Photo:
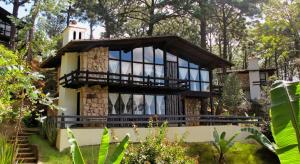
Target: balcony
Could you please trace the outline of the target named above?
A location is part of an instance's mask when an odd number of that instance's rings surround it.
[[[96,72],[75,70],[63,76],[59,79],[62,86],[66,88],[71,88],[76,89],[86,85],[89,86],[97,85],[104,86],[110,86],[110,89],[124,90],[139,91],[142,89],[142,91],[153,91],[153,89],[159,89],[155,91],[163,92],[161,91],[172,92],[176,92],[185,91],[189,90],[189,82],[186,80],[175,79],[165,78],[152,77],[148,76],[142,76],[127,74],[129,75],[123,74],[117,74],[106,72]]]
[[[72,125],[72,128],[81,127],[131,127],[135,125],[139,127],[148,127],[149,121],[150,121],[155,125],[160,125],[167,121],[169,125],[176,126],[197,126],[202,125],[200,126],[219,125],[235,125],[239,124],[250,125],[255,125],[259,126],[262,122],[262,120],[260,117],[244,116],[231,116],[209,115],[194,115],[190,116],[186,115],[119,115],[97,116],[91,116],[69,115],[63,115],[56,116],[51,116],[47,119],[51,119],[57,127],[66,128],[66,125]]]

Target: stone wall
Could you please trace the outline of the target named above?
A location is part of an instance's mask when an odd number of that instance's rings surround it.
[[[188,116],[198,116],[200,115],[201,107],[201,99],[197,98],[185,98],[184,100],[185,110],[185,114]],[[193,117],[195,118],[191,118],[187,119],[190,121],[187,121],[187,125],[190,126],[195,125],[199,125],[199,121],[195,121],[199,119],[198,117]]]
[[[81,92],[81,110],[81,115],[88,116],[106,116],[108,113],[108,88],[106,87],[102,88],[98,86],[93,86],[95,87],[85,87],[81,88],[80,92]]]
[[[80,70],[86,70],[98,72],[107,72],[108,70],[108,48],[106,47],[101,47],[97,48],[94,48],[87,52],[84,52],[80,53]]]
[[[80,114],[84,116],[107,116],[108,114],[108,87],[102,87],[97,85],[92,87],[88,86],[82,87],[80,90],[80,109],[81,113]],[[97,72],[107,72],[108,70],[108,48],[100,47],[98,48],[94,48],[87,52],[84,52],[80,53],[80,70],[87,70]],[[98,124],[94,126],[102,126]]]

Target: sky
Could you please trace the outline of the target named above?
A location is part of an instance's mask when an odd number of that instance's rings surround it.
[[[20,7],[18,17],[21,18],[29,14],[32,4],[33,3],[26,3],[25,6]],[[100,38],[100,33],[105,31],[103,27],[101,26],[97,26],[94,31],[93,33],[94,39],[96,39]],[[1,1],[0,2],[0,6],[9,12],[12,13],[13,8],[13,4],[6,4],[5,2]],[[89,27],[88,23],[84,23],[78,22],[78,26],[83,27],[87,29],[86,37],[89,37],[90,33],[89,31]]]

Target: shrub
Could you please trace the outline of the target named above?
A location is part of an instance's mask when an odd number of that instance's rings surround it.
[[[154,130],[150,129],[150,133],[145,139],[145,141],[142,141],[138,144],[130,144],[128,151],[126,153],[125,158],[122,163],[133,164],[156,163],[173,163],[177,164],[186,163],[194,163],[194,161],[190,158],[185,155],[186,150],[182,142],[177,140],[173,142],[169,142],[166,138],[166,133],[167,123],[164,123],[159,129],[155,128]],[[135,132],[137,136],[138,138],[139,136],[138,132],[135,126]],[[152,128],[152,123],[150,122],[148,127]]]
[[[13,163],[15,154],[14,151],[13,144],[9,143],[6,138],[5,136],[0,135],[0,163],[3,164],[8,164]]]
[[[40,125],[40,135],[45,138],[47,138],[51,145],[55,145],[57,136],[57,130],[55,120],[51,118],[46,118]]]

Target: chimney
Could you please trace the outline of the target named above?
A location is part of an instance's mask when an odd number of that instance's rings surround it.
[[[87,30],[88,29],[84,28],[78,26],[76,21],[75,20],[71,20],[69,26],[64,29],[63,34],[63,46],[64,46],[68,43],[73,40],[81,40],[86,39],[85,33]]]
[[[259,58],[255,57],[252,57],[248,59],[248,64],[249,78],[250,90],[250,94],[251,100],[259,100],[261,97],[261,90],[260,85],[257,85],[257,82],[260,82],[260,75],[259,66],[258,61],[259,63]]]

